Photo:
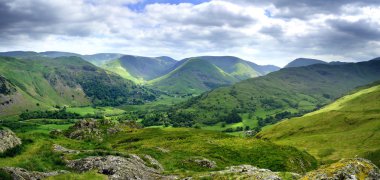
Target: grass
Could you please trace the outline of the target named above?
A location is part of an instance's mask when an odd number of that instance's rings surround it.
[[[276,145],[272,143],[259,140],[236,137],[219,132],[187,128],[158,128],[132,129],[128,128],[114,135],[108,136],[104,134],[104,141],[85,141],[69,139],[63,136],[53,136],[49,134],[49,127],[66,129],[66,127],[49,124],[42,125],[29,127],[21,126],[20,129],[15,129],[19,137],[25,142],[29,141],[21,151],[13,157],[0,158],[0,167],[11,166],[24,168],[28,170],[39,171],[70,170],[66,168],[62,159],[62,154],[53,152],[51,148],[53,144],[58,144],[70,149],[85,150],[100,150],[102,151],[92,153],[84,152],[77,155],[65,155],[66,159],[82,158],[87,156],[100,155],[115,154],[136,154],[142,156],[146,154],[150,155],[155,158],[164,166],[166,174],[176,174],[182,177],[191,176],[200,173],[223,169],[228,166],[244,164],[251,164],[263,168],[268,168],[275,171],[289,171],[302,172],[316,168],[317,164],[316,160],[308,154],[292,147]],[[104,177],[93,172],[89,172],[84,174],[72,173],[50,178],[53,179],[76,179],[97,178],[101,179]],[[218,167],[211,169],[206,168],[196,165],[191,159],[195,158],[206,158],[216,162]],[[42,120],[30,120],[22,123],[34,123],[36,124],[46,122]],[[294,160],[303,162],[306,166],[302,167]]]
[[[331,104],[317,111],[307,114],[302,117],[289,119],[268,127],[264,128],[262,132],[258,134],[258,137],[271,140],[279,144],[294,146],[307,151],[323,162],[329,162],[338,160],[342,158],[352,158],[357,156],[362,157],[373,157],[374,162],[379,161],[375,152],[379,153],[380,141],[380,84],[343,97]]]
[[[104,114],[105,116],[109,116],[118,115],[124,113],[125,111],[121,109],[112,107],[96,107],[96,108],[89,106],[85,107],[71,107],[67,108],[67,111],[73,113],[77,113],[83,116],[84,116],[88,114],[94,115],[97,114]]]
[[[107,176],[102,174],[98,174],[96,171],[88,171],[90,172],[78,173],[72,173],[64,174],[56,176],[54,176],[46,178],[46,180],[69,180],[73,179],[78,180],[107,180],[108,178]]]

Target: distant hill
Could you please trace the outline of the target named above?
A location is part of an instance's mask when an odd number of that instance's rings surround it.
[[[231,56],[199,56],[201,57],[188,58],[180,61],[172,67],[168,69],[167,74],[159,78],[150,81],[149,84],[158,89],[169,92],[180,94],[187,94],[185,93],[197,94],[222,86],[230,85],[237,82],[250,78],[261,76],[279,69],[277,66],[261,66],[248,61],[243,60],[239,58]]]
[[[343,97],[319,110],[300,117],[284,120],[274,125],[264,129],[256,136],[264,139],[268,139],[277,143],[289,145],[297,147],[306,150],[313,155],[323,161],[337,160],[342,158],[365,157],[370,159],[379,166],[380,164],[380,156],[379,156],[380,148],[380,83],[375,84]]]
[[[32,61],[7,57],[0,57],[0,72],[1,78],[0,89],[0,107],[2,115],[19,113],[27,109],[31,110],[36,109],[49,109],[56,105],[70,105],[74,106],[87,105],[108,105],[131,104],[140,104],[148,100],[154,100],[155,96],[153,92],[137,85],[130,81],[126,80],[115,74],[107,72],[78,57],[63,57],[52,59],[33,60]]]
[[[42,55],[36,52],[30,51],[10,51],[8,52],[0,52],[0,57],[10,57],[26,59],[45,59],[47,58]]]
[[[315,64],[327,64],[327,62],[321,60],[313,59],[303,58],[300,58],[296,59],[287,64],[284,68],[297,67],[307,66]]]
[[[318,64],[304,67],[290,68],[285,68],[261,77],[253,78],[237,83],[233,86],[218,88],[205,93],[198,97],[189,100],[188,102],[178,106],[179,109],[191,112],[197,112],[198,117],[195,117],[195,121],[210,124],[222,121],[228,113],[234,110],[240,113],[250,113],[254,119],[264,118],[258,123],[262,126],[266,124],[270,124],[285,116],[302,114],[312,110],[332,101],[359,86],[365,85],[380,79],[380,57],[371,61],[338,65]]]
[[[194,58],[187,60],[174,70],[167,74],[159,78],[149,82],[151,86],[164,91],[173,93],[182,94],[188,93],[195,94],[200,94],[200,93],[217,87],[224,86],[231,84],[238,81],[235,77],[225,72],[215,65],[201,59]]]
[[[139,56],[125,55],[113,61],[111,61],[103,65],[102,67],[108,70],[116,73],[127,79],[129,79],[133,81],[142,83],[164,75],[168,69],[175,65],[177,61],[169,57],[145,57]]]

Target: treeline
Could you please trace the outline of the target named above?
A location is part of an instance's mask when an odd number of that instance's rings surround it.
[[[146,113],[142,118],[142,124],[145,126],[160,126],[165,125],[163,126],[184,127],[193,127],[195,126],[197,122],[202,122],[202,120],[199,120],[199,117],[197,113],[189,111],[177,110],[170,110],[166,112],[154,112]],[[233,109],[230,113],[219,115],[219,118],[224,122],[228,124],[237,123],[242,121],[242,119],[239,115],[237,110]],[[212,122],[207,121],[203,121],[204,124],[210,125],[218,123],[218,121]]]
[[[42,111],[35,111],[29,112],[31,111],[26,111],[20,114],[19,116],[22,120],[33,119],[47,118],[48,119],[77,119],[84,118],[84,117],[77,113],[67,112],[65,107],[59,110],[50,110]]]

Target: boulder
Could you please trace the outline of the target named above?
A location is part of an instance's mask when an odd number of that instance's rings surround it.
[[[55,176],[61,174],[68,173],[68,171],[60,170],[61,171],[46,172],[28,171],[24,169],[15,167],[3,167],[5,168],[1,168],[0,170],[8,174],[12,179],[17,180],[38,180],[46,178],[50,176]],[[0,178],[1,180],[1,176]]]
[[[319,169],[308,173],[304,177],[300,178],[303,180],[307,180],[311,179],[316,180],[338,180],[342,179],[349,180],[358,180],[356,179],[365,180],[373,180],[380,179],[380,173],[379,168],[368,160],[360,158],[353,159],[344,159],[336,163],[334,163],[328,166],[323,167]]]
[[[8,129],[2,129],[4,130],[0,130],[0,153],[4,153],[6,151],[15,147],[22,144],[21,140],[10,130]]]
[[[108,175],[109,179],[114,180],[135,179],[139,180],[162,179],[177,179],[173,176],[165,176],[160,174],[160,170],[158,170],[152,167],[147,166],[146,162],[136,155],[130,155],[130,157],[110,156],[98,157],[89,157],[81,159],[69,161],[67,166],[76,170],[80,172],[88,171],[94,169],[98,170],[99,173],[103,174]]]
[[[282,173],[277,172],[273,172],[267,169],[262,169],[249,165],[240,165],[238,166],[234,166],[228,167],[224,170],[220,171],[212,172],[206,175],[200,177],[196,177],[197,180],[197,178],[202,179],[202,178],[207,179],[244,179],[265,180],[282,180],[281,175]],[[295,180],[300,178],[301,177],[299,174],[293,173],[288,173],[287,171],[286,175],[287,179],[293,179]]]
[[[217,166],[215,162],[205,158],[200,158],[202,159],[195,159],[191,161],[193,161],[198,165],[202,167],[208,168],[213,169],[211,168],[216,168]]]
[[[116,124],[108,120],[83,119],[85,120],[78,121],[74,126],[70,127],[68,131],[66,132],[66,136],[72,139],[85,140],[90,140],[103,141],[103,137],[107,135],[114,134],[120,131],[120,128],[117,127]]]

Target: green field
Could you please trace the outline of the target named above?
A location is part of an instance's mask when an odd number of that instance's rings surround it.
[[[96,107],[96,108],[88,106],[89,107],[71,107],[67,108],[67,111],[73,113],[77,113],[83,116],[84,116],[88,114],[93,115],[98,114],[102,114],[106,116],[110,116],[123,114],[125,112],[124,110],[112,107]]]
[[[370,159],[379,166],[380,162],[380,84],[375,86],[363,89],[355,93],[345,96],[317,111],[307,114],[302,117],[289,119],[265,128],[257,136],[263,139],[269,139],[279,144],[294,146],[307,151],[323,162],[335,161],[343,158],[362,157],[366,157]]]
[[[35,171],[50,171],[63,169],[68,170],[65,166],[61,158],[62,154],[53,152],[51,148],[53,144],[58,144],[71,149],[86,150],[99,150],[111,152],[130,153],[139,155],[148,154],[155,158],[164,166],[166,174],[175,174],[182,177],[191,176],[201,173],[223,169],[228,166],[244,164],[251,164],[263,168],[267,168],[276,171],[286,171],[303,172],[308,171],[317,167],[317,162],[313,157],[306,153],[289,146],[280,146],[272,143],[259,140],[231,136],[223,133],[218,132],[187,128],[156,128],[134,129],[128,128],[114,135],[103,135],[104,141],[95,141],[89,140],[83,141],[70,139],[63,136],[55,136],[49,135],[49,129],[56,129],[66,130],[69,124],[61,125],[60,126],[48,124],[43,125],[44,119],[38,120],[29,120],[22,123],[29,123],[42,124],[39,126],[21,126],[12,128],[24,142],[20,151],[16,156],[12,157],[0,158],[0,167],[8,166],[19,167]],[[58,176],[51,179],[80,178],[85,179],[86,177],[101,178],[105,177],[91,172],[83,174],[78,174],[74,173]],[[218,167],[210,169],[204,167],[198,166],[190,160],[195,158],[206,158],[216,162]],[[91,156],[91,153],[81,153],[77,155],[67,155],[66,158],[71,159],[82,157]],[[301,166],[293,161],[296,158],[308,166]],[[56,120],[56,122],[61,122],[64,120]]]

